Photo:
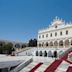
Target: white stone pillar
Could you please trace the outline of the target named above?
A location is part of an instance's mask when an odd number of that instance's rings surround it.
[[[63,40],[63,48],[65,48],[65,40]]]
[[[57,46],[59,49],[59,40],[56,42],[58,42],[58,46]]]
[[[48,42],[49,45],[49,49],[50,47],[50,40],[49,43]]]
[[[69,47],[71,47],[71,39],[69,39]]]
[[[54,40],[53,43],[53,49],[55,47],[54,44]]]

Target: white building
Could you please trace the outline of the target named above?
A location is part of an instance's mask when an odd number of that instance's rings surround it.
[[[38,31],[38,47],[42,47],[55,48],[68,48],[69,46],[69,49],[72,45],[72,23],[70,22],[71,23],[67,23],[63,20],[57,17],[55,17],[55,20],[54,18],[50,25],[46,28]]]

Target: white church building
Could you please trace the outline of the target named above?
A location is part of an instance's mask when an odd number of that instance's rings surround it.
[[[56,18],[54,19],[53,20],[49,25],[47,28],[39,30],[38,33],[38,47],[51,48],[68,48],[69,46],[69,49],[72,45],[72,23],[70,23],[72,22],[68,23],[58,17],[54,17]]]
[[[26,55],[40,56],[45,57],[49,57],[53,56],[55,51],[57,51],[57,55],[58,57],[66,51],[71,49],[69,48],[72,48],[72,23],[70,22],[71,23],[67,23],[63,20],[58,17],[54,17],[56,18],[54,19],[53,20],[49,25],[47,28],[39,30],[38,33],[38,41],[37,39],[38,43],[38,47],[34,48],[31,49],[26,51],[26,53],[24,52],[18,53],[19,55],[23,55],[26,54],[24,55],[28,54]]]

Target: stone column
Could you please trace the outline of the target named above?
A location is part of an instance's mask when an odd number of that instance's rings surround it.
[[[69,39],[69,47],[71,47],[71,39]]]
[[[50,42],[49,40],[48,47],[49,49],[50,47]]]
[[[55,47],[54,44],[54,40],[53,43],[53,49]]]
[[[65,40],[63,40],[63,48],[65,48]]]
[[[56,42],[58,42],[58,46],[57,46],[59,49],[59,40]]]

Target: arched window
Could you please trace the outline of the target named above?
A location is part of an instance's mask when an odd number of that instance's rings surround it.
[[[48,51],[48,57],[52,57],[53,56],[51,51]]]
[[[46,46],[48,46],[48,42],[46,42]]]
[[[50,42],[50,46],[53,46],[53,42]]]
[[[57,36],[57,32],[55,32],[55,36]]]
[[[42,38],[44,38],[44,35],[42,35]]]
[[[62,35],[62,31],[61,30],[60,35]]]
[[[68,30],[66,30],[66,35],[68,35]]]
[[[69,40],[65,40],[65,46],[69,46]]]
[[[63,46],[63,42],[62,39],[59,43],[59,46]]]
[[[41,43],[39,43],[39,47],[41,47]]]
[[[51,32],[50,37],[52,37],[52,33]]]
[[[48,37],[48,34],[46,34],[46,37]]]
[[[42,46],[44,46],[44,42],[42,42]]]
[[[58,46],[58,42],[56,40],[54,43],[54,46]]]

